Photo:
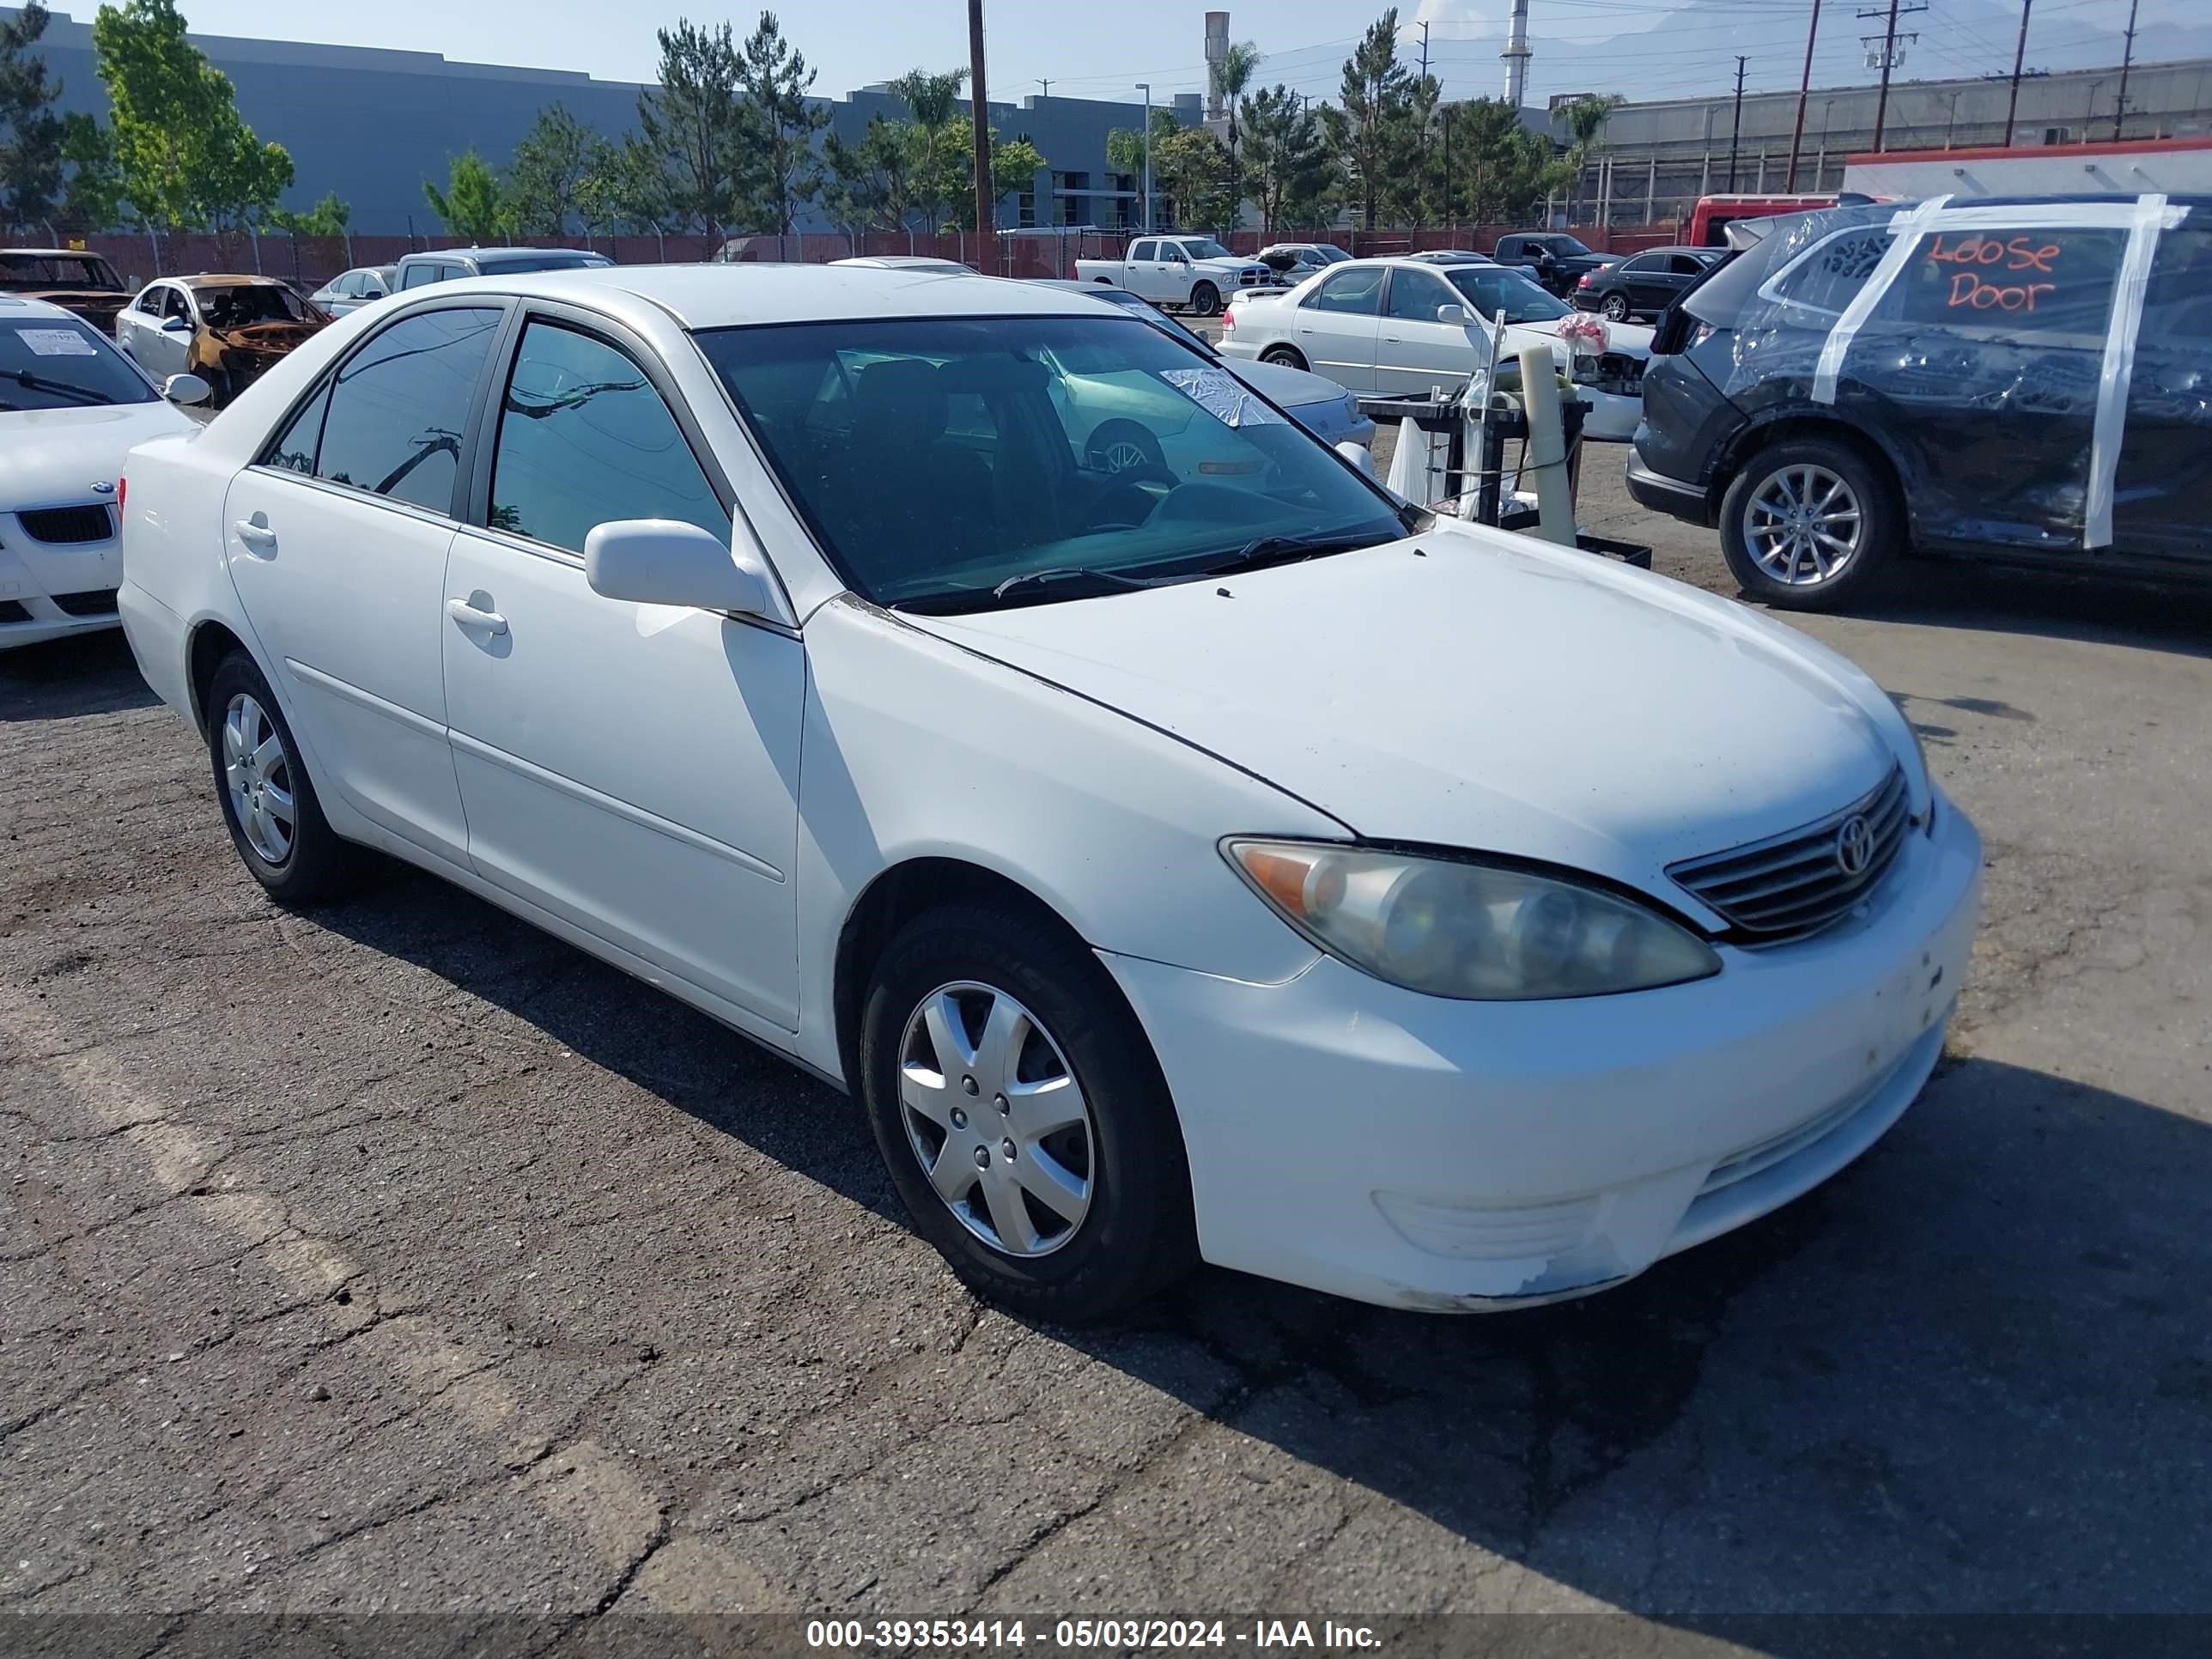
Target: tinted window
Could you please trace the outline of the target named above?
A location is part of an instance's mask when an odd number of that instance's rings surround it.
[[[1671,274],[1684,276],[1694,276],[1701,272],[1711,261],[1702,261],[1695,256],[1686,254],[1676,254],[1669,257],[1667,268]]]
[[[1840,314],[1869,277],[1894,240],[1887,227],[1868,227],[1844,232],[1819,245],[1778,280],[1774,291],[1784,300]]]
[[[450,510],[460,445],[472,397],[501,315],[496,308],[440,309],[407,319],[382,331],[352,356],[337,374],[317,454],[317,477],[441,512]]]
[[[2162,234],[2149,274],[2139,338],[2145,346],[2185,343],[2200,348],[2212,340],[2212,228],[2196,223],[2193,213],[2191,220]]]
[[[1141,240],[1133,244],[1129,257],[1134,260],[1147,261],[1154,258],[1157,247],[1156,242],[1150,240]]]
[[[331,387],[327,380],[295,416],[269,450],[265,465],[310,477],[315,473],[319,449]]]
[[[1459,296],[1439,279],[1424,271],[1401,269],[1394,272],[1389,284],[1387,314],[1395,319],[1436,323],[1437,307],[1448,304],[1460,304]]]
[[[1540,322],[1565,318],[1571,308],[1528,278],[1520,270],[1490,265],[1455,267],[1448,272],[1449,281],[1481,315],[1494,321],[1501,318],[1508,323]]]
[[[401,270],[401,286],[404,290],[428,284],[438,279],[439,269],[434,264],[425,262],[408,264]]]
[[[696,525],[727,542],[732,524],[668,408],[635,362],[603,341],[558,326],[532,322],[526,331],[504,398],[494,465],[489,522],[491,526],[580,554],[587,532],[602,523],[635,519],[671,519]]]
[[[2019,332],[2093,336],[2100,341],[2107,330],[2117,275],[2127,234],[2118,228],[2038,228],[1936,233],[1922,238],[1874,313],[1880,319],[1945,326],[1993,327]]]
[[[1621,274],[1644,273],[1666,269],[1663,260],[1653,257],[1638,255],[1621,264],[1618,268]]]
[[[1337,273],[1324,279],[1313,295],[1303,303],[1318,310],[1365,315],[1378,315],[1385,267],[1369,267]]]

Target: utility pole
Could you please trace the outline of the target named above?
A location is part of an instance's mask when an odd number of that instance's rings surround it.
[[[1443,161],[1443,214],[1445,228],[1449,230],[1452,225],[1451,125],[1452,106],[1445,103],[1441,109]]]
[[[1731,193],[1735,191],[1737,179],[1738,147],[1741,126],[1741,110],[1744,87],[1747,58],[1741,54],[1736,57],[1737,66],[1727,189]]]
[[[1872,144],[1873,150],[1879,153],[1882,149],[1887,100],[1893,70],[1899,61],[1897,48],[1897,25],[1899,16],[1928,10],[1925,0],[1912,5],[1900,5],[1900,0],[1889,0],[1881,61],[1881,76]],[[1869,19],[1881,16],[1884,13],[1878,8],[1860,10],[1859,18]],[[1862,37],[1863,44],[1871,46],[1874,36]],[[1917,42],[1917,31],[1905,36],[1909,41]]]
[[[1421,32],[1420,76],[1425,79],[1428,74],[1430,33],[1430,23],[1426,21],[1422,21],[1419,25]]]
[[[1797,102],[1784,189],[1785,192],[1796,192],[1800,150],[1804,126],[1821,0],[1814,0],[1799,99]]]
[[[991,137],[985,76],[983,0],[968,0],[969,17],[975,211],[979,236],[987,261],[981,268],[988,271],[996,265],[991,252],[995,229],[995,200],[991,173]]]
[[[1041,88],[1041,96],[1048,100],[1050,80],[1040,77],[1038,83]]]
[[[2012,145],[2028,25],[2033,0],[2022,0],[2021,19],[2017,39],[2014,64],[2013,68],[2007,117],[2002,143],[2007,149]]]
[[[1137,88],[1144,93],[1142,204],[1142,228],[1147,234],[1153,230],[1153,202],[1152,156],[1151,83],[1136,83]]]
[[[2125,32],[2123,63],[2121,68],[2113,125],[2112,139],[2116,143],[2120,141],[2126,106],[2127,86],[2131,63],[2133,42],[2136,33],[2137,0],[2130,0],[2128,25]]]

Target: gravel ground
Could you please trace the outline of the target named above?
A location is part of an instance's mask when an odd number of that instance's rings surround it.
[[[407,1609],[550,1616],[556,1635],[607,1610],[793,1609],[868,1618],[979,1611],[1359,1613],[1620,1609],[1677,1631],[1742,1612],[2212,1611],[2212,1328],[2204,1318],[2212,1108],[2212,605],[2201,599],[1924,569],[1866,616],[1808,623],[1903,698],[1938,771],[1989,840],[1986,925],[1950,1056],[1919,1106],[1861,1164],[1792,1208],[1589,1303],[1464,1321],[1390,1313],[1210,1272],[1129,1329],[1089,1334],[1031,1327],[975,1305],[902,1224],[857,1112],[843,1099],[664,997],[433,881],[398,869],[357,900],[309,916],[274,909],[239,866],[219,826],[204,753],[143,688],[116,635],[1,658],[0,1143],[0,1607],[54,1611]],[[1638,513],[1608,461],[1584,481],[1589,526],[1656,544],[1662,572],[1729,591],[1711,536]]]

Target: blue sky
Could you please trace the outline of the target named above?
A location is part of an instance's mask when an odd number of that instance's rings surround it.
[[[436,51],[455,58],[580,70],[612,79],[647,79],[657,61],[653,27],[677,15],[682,3],[606,5],[603,0],[377,0],[361,5],[303,6],[266,0],[179,0],[191,24],[200,31]],[[1715,90],[1733,70],[1732,53],[1752,52],[1751,87],[1796,85],[1810,0],[1531,0],[1536,47],[1528,101],[1554,92],[1619,86],[1643,96]],[[986,0],[994,98],[1036,94],[1048,76],[1054,94],[1117,98],[1149,79],[1158,97],[1203,86],[1201,0]],[[835,95],[919,64],[949,67],[966,62],[965,0],[831,0],[781,9],[787,32],[822,71],[816,90]],[[1316,96],[1333,94],[1343,56],[1382,8],[1349,0],[1256,0],[1231,12],[1232,35],[1254,40],[1267,56],[1262,82],[1283,81]],[[1409,0],[1401,9],[1408,58],[1418,53],[1417,18],[1430,20],[1431,61],[1451,97],[1497,92],[1502,77],[1497,57],[1508,0]],[[1911,20],[1923,37],[1904,73],[1936,76],[2008,70],[2017,0],[1929,0],[1929,9]],[[2127,0],[2036,0],[2029,61],[2053,68],[2114,60]],[[1864,79],[1856,0],[1826,0],[1820,79],[1834,82]],[[2146,30],[2212,18],[2205,0],[2141,0]],[[755,14],[695,7],[695,15],[732,17],[742,34]],[[89,18],[88,0],[64,0],[54,9]]]

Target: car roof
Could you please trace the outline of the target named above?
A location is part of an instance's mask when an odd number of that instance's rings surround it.
[[[76,313],[59,305],[24,295],[0,295],[0,313],[27,313],[33,316],[43,318],[50,317],[79,320]]]
[[[572,256],[580,261],[607,257],[593,251],[563,248],[546,248],[526,246],[473,246],[420,251],[404,256],[400,263],[465,258],[484,267],[493,267],[514,259],[541,258],[550,254]]]
[[[692,331],[761,324],[930,317],[1097,316],[1091,298],[1035,283],[1016,283],[983,276],[859,266],[761,262],[744,264],[690,264],[599,266],[469,278],[437,286],[441,297],[474,290],[624,310],[624,301],[643,302]]]

